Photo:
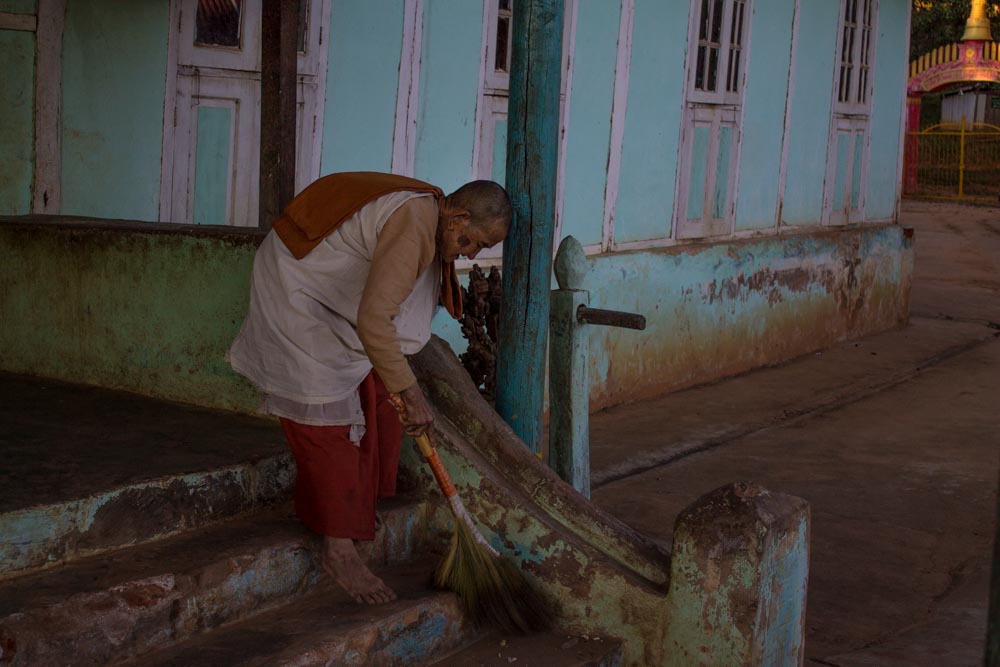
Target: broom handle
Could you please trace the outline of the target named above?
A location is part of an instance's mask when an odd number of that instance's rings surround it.
[[[432,471],[456,518],[463,521],[467,525],[475,539],[495,556],[499,556],[497,550],[487,541],[473,521],[457,491],[452,481],[428,435],[426,433],[415,436],[415,440],[425,459]]]
[[[475,540],[495,556],[499,556],[499,552],[487,541],[473,521],[458,493],[440,457],[430,439],[427,432],[414,437],[416,442],[425,460],[429,466],[443,494],[448,501],[454,516],[465,523],[468,527]],[[398,394],[390,394],[390,401],[401,418],[405,415],[405,405]]]

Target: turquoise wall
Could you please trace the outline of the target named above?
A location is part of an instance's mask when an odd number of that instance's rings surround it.
[[[449,192],[469,181],[473,172],[472,162],[482,34],[482,3],[468,0],[433,0],[425,2],[422,63],[420,75],[419,110],[414,172],[416,178],[432,182]]]
[[[127,0],[68,0],[66,11],[63,47],[62,162],[62,211],[67,214],[152,221],[158,218],[161,154],[167,54],[168,2],[131,2]]]
[[[796,0],[754,0],[742,128],[742,141],[735,225],[736,229],[764,228],[776,225],[782,148],[792,40],[792,24]]]
[[[31,212],[31,192],[34,164],[34,79],[35,35],[31,32],[0,30],[0,99],[3,105],[2,120],[0,124],[0,206],[0,215],[23,215]]]
[[[798,32],[789,119],[789,140],[785,187],[783,195],[782,223],[792,225],[819,224],[821,220],[827,160],[827,148],[833,99],[833,87],[840,7],[836,2],[807,2],[801,2],[798,20]]]
[[[322,150],[321,173],[364,170],[389,172],[391,168],[395,117],[403,24],[403,3],[392,0],[376,0],[361,2],[354,0],[334,0],[331,14],[330,37]]]
[[[905,87],[907,72],[907,28],[908,0],[881,0],[879,8],[877,46],[871,126],[871,148],[865,209],[867,220],[890,220],[895,218],[901,178],[899,165],[900,129],[904,121]]]
[[[670,233],[674,200],[679,134],[683,105],[686,45],[682,39],[665,40],[662,36],[688,24],[689,8],[685,3],[670,3],[659,0],[637,0],[635,4],[632,51],[618,197],[616,205],[614,237],[619,242],[668,237]]]
[[[610,141],[610,130],[620,13],[620,2],[583,2],[578,5],[572,85],[567,133],[562,218],[562,235],[573,235],[583,244],[600,243],[602,236],[605,192]]]
[[[195,172],[193,223],[198,224],[224,224],[227,219],[226,213],[227,195],[230,171],[230,131],[233,121],[233,110],[223,107],[199,106],[197,110],[197,134]]]

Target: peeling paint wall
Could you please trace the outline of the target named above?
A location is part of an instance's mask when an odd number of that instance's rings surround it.
[[[591,407],[595,409],[696,384],[774,363],[829,346],[837,341],[903,325],[908,320],[911,248],[900,227],[890,225],[839,232],[827,232],[599,256],[594,258],[583,286],[591,291],[591,307],[639,312],[647,318],[647,330],[639,332],[601,327],[591,328],[590,347]]]
[[[118,388],[201,405],[252,412],[258,397],[249,385],[229,369],[223,357],[244,318],[253,256],[259,236],[208,227],[201,232],[160,225],[19,222],[0,220],[0,369]],[[583,285],[591,290],[591,306],[639,312],[648,318],[645,332],[592,327],[590,341],[591,406],[598,408],[705,382],[826,347],[839,340],[902,325],[907,319],[913,248],[900,227],[888,226],[614,254],[595,258]],[[460,343],[454,327],[440,318],[433,328]]]

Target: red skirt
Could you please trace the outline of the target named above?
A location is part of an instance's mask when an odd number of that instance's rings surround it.
[[[358,388],[365,418],[365,433],[359,447],[349,440],[350,426],[317,426],[301,424],[284,418],[280,420],[297,466],[294,500],[295,512],[307,527],[321,535],[359,540],[374,540],[375,510],[378,498],[394,496],[401,439],[403,430],[399,417],[389,401],[389,394],[377,373],[373,369]]]

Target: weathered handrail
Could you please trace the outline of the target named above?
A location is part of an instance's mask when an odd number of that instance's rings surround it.
[[[557,253],[554,266],[559,289],[551,294],[550,328],[549,391],[550,401],[549,464],[561,478],[586,497],[590,496],[589,402],[588,339],[586,325],[598,325],[643,330],[646,324],[645,317],[637,314],[589,307],[589,292],[583,289],[583,279],[587,273],[588,263],[580,243],[571,236],[563,240]]]

